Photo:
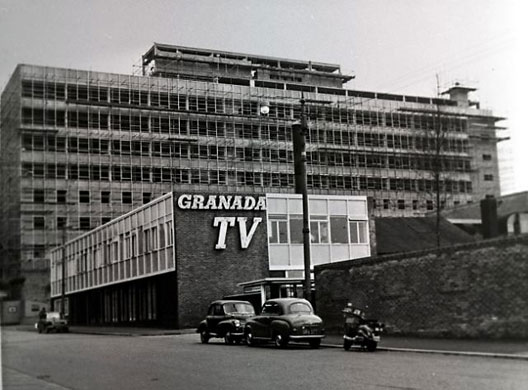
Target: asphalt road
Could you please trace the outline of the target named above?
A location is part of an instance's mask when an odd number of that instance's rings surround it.
[[[304,346],[291,346],[285,350],[277,349],[271,345],[252,348],[245,346],[229,346],[214,341],[207,345],[200,344],[197,334],[144,337],[129,337],[70,334],[38,334],[34,332],[2,330],[2,361],[4,389],[125,389],[129,390],[160,389],[258,389],[450,389],[528,389],[528,365],[526,361],[492,358],[455,356],[379,351],[371,353],[329,348],[314,350]],[[27,385],[17,384],[17,379],[24,378]],[[30,388],[31,380],[38,384]]]

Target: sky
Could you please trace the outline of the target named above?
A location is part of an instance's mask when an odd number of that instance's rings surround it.
[[[481,108],[491,109],[494,115],[508,118],[497,125],[507,128],[498,134],[511,139],[499,143],[499,151],[506,164],[501,166],[503,193],[528,191],[528,125],[524,118],[527,86],[528,7],[523,0],[194,0],[150,0],[146,1],[106,0],[0,0],[0,86],[2,90],[18,63],[23,63],[129,74],[137,72],[141,57],[155,42],[177,45],[340,64],[343,73],[355,75],[355,79],[347,84],[345,88],[435,97],[456,82],[478,89],[470,96],[481,103]]]

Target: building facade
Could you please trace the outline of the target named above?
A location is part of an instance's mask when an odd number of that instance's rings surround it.
[[[142,76],[127,75],[19,64],[1,96],[0,252],[2,261],[0,276],[15,294],[26,300],[43,301],[49,296],[49,260],[45,256],[45,251],[130,211],[172,190],[209,193],[294,193],[294,178],[291,125],[301,114],[300,100],[304,98],[309,127],[307,143],[307,178],[309,193],[325,195],[366,195],[373,199],[373,212],[380,216],[420,215],[435,208],[436,188],[440,190],[442,206],[469,203],[500,192],[498,177],[496,123],[500,119],[468,100],[468,90],[459,86],[448,91],[450,99],[398,95],[346,89],[346,83],[353,77],[341,74],[340,65],[156,44],[143,56]],[[264,115],[261,106],[269,106],[269,112]]]
[[[55,309],[64,309],[74,324],[127,324],[160,325],[172,327],[192,327],[198,324],[211,301],[227,296],[240,295],[259,303],[280,291],[261,289],[244,290],[240,285],[250,282],[274,280],[284,291],[295,279],[302,281],[303,271],[302,196],[294,194],[177,194],[169,193],[149,203],[76,238],[50,252],[51,266],[51,298]],[[340,196],[312,195],[309,200],[312,266],[370,256],[370,248],[367,198],[360,196]],[[297,294],[298,287],[292,286],[285,294]]]

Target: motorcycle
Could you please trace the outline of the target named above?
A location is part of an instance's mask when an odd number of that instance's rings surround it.
[[[351,304],[348,304],[346,308],[342,310],[345,318],[343,347],[347,352],[353,345],[358,346],[365,350],[372,352],[376,350],[381,338],[381,334],[385,325],[374,319],[366,319],[364,311],[357,308],[353,308]]]

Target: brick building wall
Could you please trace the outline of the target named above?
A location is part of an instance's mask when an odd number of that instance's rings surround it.
[[[315,267],[316,299],[318,313],[325,320],[330,331],[341,330],[343,318],[340,311],[348,301],[367,310],[367,317],[379,319],[385,323],[388,334],[416,335],[438,337],[505,338],[528,338],[528,290],[525,283],[528,278],[528,235],[513,238],[488,240],[477,243],[396,255],[375,257]]]
[[[242,292],[241,288],[236,285],[242,282],[268,277],[268,254],[267,243],[266,214],[265,210],[226,210],[180,209],[177,204],[178,195],[176,195],[174,208],[176,257],[176,271],[178,283],[178,309],[179,327],[196,327],[204,317],[210,302],[228,295]],[[213,226],[214,217],[247,217],[247,232],[251,228],[254,218],[262,218],[247,248],[241,248],[239,228],[238,224],[227,229],[225,249],[214,249],[217,242],[220,228]]]

